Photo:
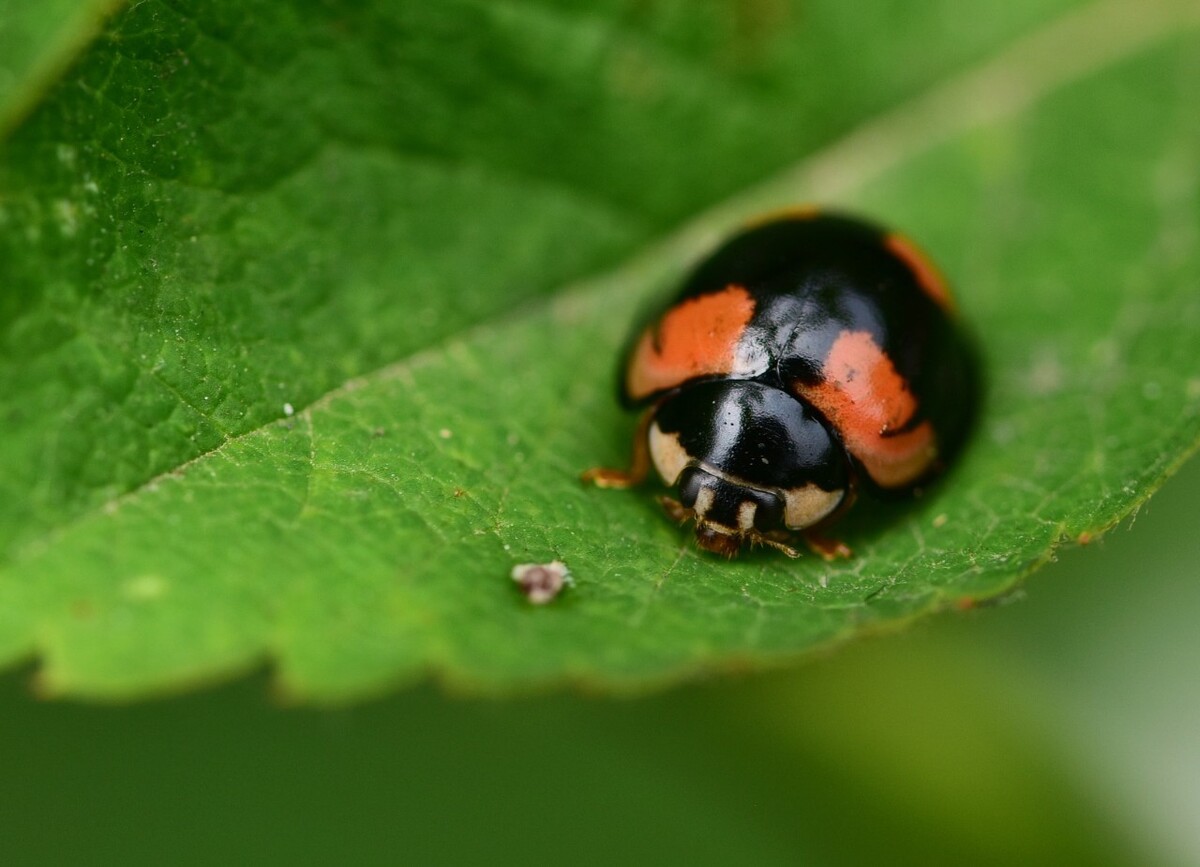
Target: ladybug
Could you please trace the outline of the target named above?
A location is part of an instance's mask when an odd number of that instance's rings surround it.
[[[825,559],[851,556],[848,547],[824,533],[862,494],[913,494],[945,468],[968,435],[978,391],[976,358],[943,277],[907,237],[850,216],[800,209],[762,219],[732,237],[693,270],[673,302],[636,335],[627,354],[621,386],[622,404],[643,409],[629,470],[593,468],[583,478],[603,488],[628,488],[644,481],[651,467],[678,496],[660,498],[668,515],[679,522],[694,521],[698,546],[731,558],[746,544],[763,544],[798,557],[790,543],[797,532]]]

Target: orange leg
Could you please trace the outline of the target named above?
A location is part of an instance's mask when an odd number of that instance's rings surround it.
[[[683,523],[695,516],[693,510],[683,506],[680,502],[670,497],[665,496],[661,496],[658,501],[662,506],[669,517],[678,523]]]
[[[850,559],[853,555],[852,550],[844,543],[837,539],[829,537],[810,528],[809,530],[803,531],[803,537],[808,547],[815,553],[827,561],[833,561],[837,559]]]
[[[582,481],[602,488],[625,489],[641,484],[648,475],[651,462],[648,447],[648,430],[654,415],[653,407],[642,415],[635,433],[630,468],[626,470],[596,467],[586,470],[581,476]]]

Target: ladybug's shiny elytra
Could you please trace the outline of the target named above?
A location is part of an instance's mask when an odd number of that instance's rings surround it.
[[[627,358],[621,392],[624,405],[644,408],[630,470],[592,469],[583,478],[603,487],[626,488],[644,481],[652,465],[678,498],[661,498],[668,514],[679,521],[693,520],[699,546],[731,558],[746,543],[763,543],[796,557],[788,542],[799,531],[812,548],[827,558],[851,554],[846,546],[826,536],[824,530],[850,507],[858,493],[911,492],[936,475],[962,444],[974,412],[977,384],[973,352],[958,323],[953,301],[939,272],[908,239],[862,221],[808,209],[761,221],[730,239],[693,271],[675,300],[638,334]]]

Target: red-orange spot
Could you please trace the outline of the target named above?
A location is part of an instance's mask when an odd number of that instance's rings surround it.
[[[697,377],[735,372],[738,342],[754,313],[754,300],[743,286],[730,285],[725,290],[688,299],[669,310],[657,324],[649,327],[641,336],[632,356],[627,373],[627,388],[631,397],[637,400]]]
[[[858,459],[874,481],[884,488],[902,487],[916,481],[929,469],[936,457],[936,437],[928,420],[910,427],[918,405],[907,383],[868,332],[844,330],[834,343],[823,369],[824,381],[814,386],[798,383],[794,386],[797,393],[812,403],[838,429],[849,452]]]
[[[885,244],[888,250],[901,259],[912,273],[921,289],[941,307],[950,310],[955,309],[955,304],[943,275],[923,251],[907,238],[899,234],[889,234],[885,240]]]

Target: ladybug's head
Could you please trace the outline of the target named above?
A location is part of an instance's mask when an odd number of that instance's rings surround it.
[[[768,544],[795,555],[783,541],[789,531],[808,528],[830,515],[845,498],[849,482],[846,454],[823,421],[807,404],[780,389],[754,382],[721,380],[689,384],[661,403],[649,430],[649,450],[658,473],[667,485],[677,488],[678,500],[663,498],[668,513],[678,520],[694,519],[697,542],[704,549],[732,558],[746,542]]]

